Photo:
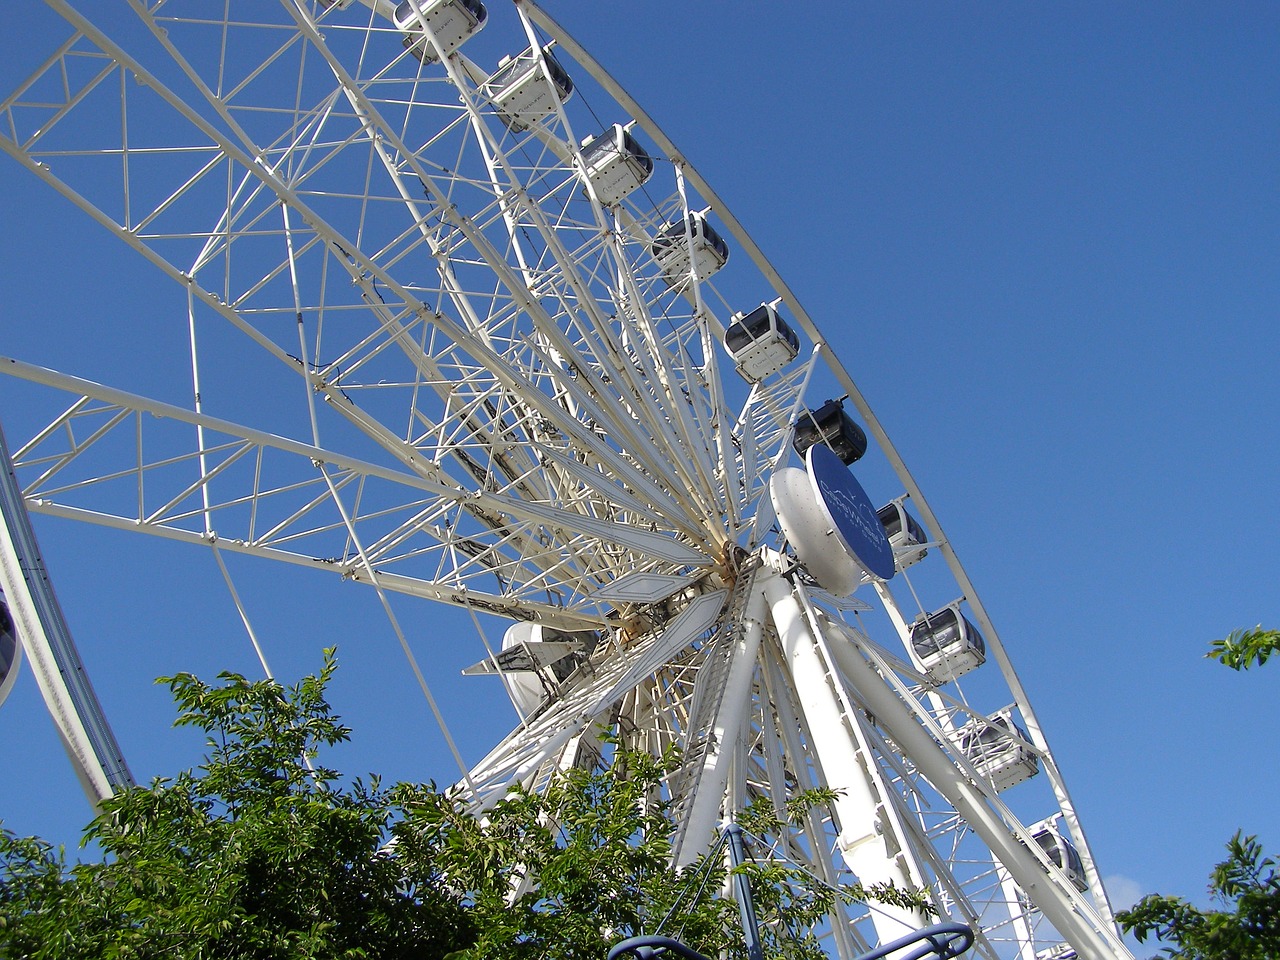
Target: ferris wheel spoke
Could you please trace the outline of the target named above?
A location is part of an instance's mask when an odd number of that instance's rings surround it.
[[[626,649],[617,651],[606,662],[606,668],[581,678],[576,686],[573,677],[566,679],[567,691],[554,697],[541,713],[517,729],[472,770],[471,779],[477,790],[476,803],[486,807],[500,798],[510,784],[533,776],[539,768],[556,757],[566,744],[631,693],[662,666],[713,628],[726,600],[725,590],[701,594],[663,627]]]
[[[616,354],[620,353],[617,339],[611,335],[597,294],[586,285],[592,277],[612,279],[613,272],[619,273],[617,286],[607,286],[603,305],[639,331],[638,343],[648,347],[648,357],[661,392],[655,395],[652,386],[638,384],[631,364],[612,364],[611,369],[626,374],[632,393],[643,405],[651,437],[668,435],[677,449],[687,449],[696,472],[681,479],[703,492],[705,507],[715,498],[705,469],[706,443],[694,445],[687,412],[665,351],[657,349],[662,340],[654,330],[644,302],[630,278],[630,266],[613,245],[599,243],[608,231],[597,206],[594,222],[553,222],[544,215],[549,199],[544,195],[539,202],[530,202],[531,185],[543,179],[543,171],[536,166],[518,171],[509,161],[486,122],[476,98],[468,94],[464,84],[458,83],[471,116],[507,223],[511,244],[528,288],[560,287],[556,299],[563,310],[576,305],[587,314],[587,327]],[[557,174],[567,156],[581,170],[584,162],[571,145],[576,139],[566,126],[564,143],[541,127],[538,134],[546,148],[556,143],[560,148],[550,150]],[[572,251],[562,242],[560,232],[564,230],[587,234],[580,246]],[[680,471],[686,462],[680,457],[664,460]],[[576,175],[567,181],[569,194],[580,187]],[[545,247],[525,252],[524,247],[536,240]],[[541,275],[535,275],[530,263],[536,256]],[[587,254],[587,244],[599,244],[598,253]],[[558,325],[545,332],[546,337],[558,337]],[[555,267],[547,273],[546,253]],[[562,342],[556,348],[563,354],[567,348]],[[555,120],[564,122],[562,109]]]
[[[17,452],[16,463],[22,474],[34,476],[25,493],[37,511],[97,515],[101,522],[128,525],[164,536],[203,539],[216,529],[224,548],[295,557],[295,562],[323,563],[350,577],[362,579],[345,546],[345,525],[334,513],[325,482],[314,469],[317,463],[333,466],[338,487],[358,485],[362,492],[351,521],[367,532],[367,552],[385,574],[395,574],[397,565],[429,563],[436,586],[475,592],[476,605],[520,604],[553,590],[563,605],[591,608],[595,589],[642,570],[660,573],[709,563],[705,555],[667,536],[497,494],[474,493],[211,418],[5,358],[0,370],[77,393],[82,398]],[[493,522],[484,525],[464,523],[470,505],[477,505]],[[202,427],[205,446],[194,446],[195,433],[179,429],[184,424]],[[121,454],[120,441],[138,445],[131,454]],[[106,472],[103,463],[129,464]],[[107,448],[105,461],[98,454],[99,446]]]
[[[601,460],[612,459],[612,468],[625,479],[633,479],[639,487],[643,483],[626,464],[613,456],[603,444],[597,441],[594,445]],[[390,339],[404,339],[405,331],[393,321],[389,321],[394,331],[389,335]],[[465,341],[465,335],[454,330],[455,337],[450,343],[449,351],[457,349],[454,345],[460,340]],[[592,439],[582,438],[579,446],[589,448],[593,445]],[[283,350],[276,348],[274,352],[283,359],[290,360]],[[338,407],[345,412],[351,410],[352,404],[342,404]],[[570,421],[561,417],[561,425],[568,427]],[[441,376],[439,380],[451,385],[451,381]],[[351,418],[360,423],[367,422],[358,417]],[[526,397],[535,391],[525,390]],[[555,416],[556,411],[543,411]],[[517,386],[526,386],[525,382],[519,382]]]
[[[402,349],[410,341],[409,332],[396,318],[396,313],[387,306],[384,294],[379,293],[362,274],[355,279],[361,287],[364,301],[381,316],[380,324],[385,333],[385,341],[395,341]],[[254,297],[268,286],[271,277],[281,275],[286,271],[282,260],[280,265],[268,271],[264,278],[253,284],[242,294],[232,294],[228,289],[227,296],[235,308],[235,322],[244,329],[246,317],[252,317],[258,309],[253,306]],[[350,244],[329,231],[329,236],[323,238],[318,234],[304,239],[293,258],[306,256],[308,250],[328,247],[328,257],[340,262],[339,266],[350,272],[351,266],[342,255]],[[598,460],[609,460],[609,454],[599,440],[562,416],[557,424],[560,429],[572,435],[576,449],[591,449],[594,445]],[[611,434],[624,436],[635,431],[630,420],[619,420],[603,412],[612,404],[593,403],[592,410],[596,415],[594,422],[608,422]],[[424,372],[427,378],[435,383],[437,392],[449,391],[455,386],[455,382],[442,375],[437,366],[430,365]],[[663,484],[669,489],[689,490],[689,478],[666,474]],[[655,461],[650,459],[645,463],[649,473],[662,475],[669,467],[671,460]],[[610,468],[625,479],[631,479],[634,486],[642,486],[627,474],[635,472],[614,458]],[[449,330],[450,349],[456,349],[456,345],[467,343],[465,335],[457,328]],[[660,422],[664,429],[670,429],[668,419],[654,414],[651,406],[648,420],[650,431]],[[340,377],[333,384],[323,378],[319,382],[323,389],[330,392],[340,387],[347,388]],[[648,445],[635,433],[629,449],[642,452]],[[272,351],[281,359],[290,362],[287,351],[272,344]],[[356,370],[360,369],[362,362],[359,355],[352,356],[348,353],[346,358]],[[315,224],[319,219],[304,207],[302,213],[307,222]],[[296,303],[286,303],[277,308],[281,314],[294,311]],[[533,394],[526,381],[518,384],[514,389],[522,389],[526,397]],[[246,199],[263,196],[259,187],[247,192]],[[348,414],[352,413],[352,404],[339,404],[337,408]],[[201,262],[211,263],[211,251],[207,249],[201,258]],[[357,415],[349,417],[360,426],[368,420]],[[696,512],[705,513],[707,505],[705,495]],[[490,370],[494,368],[494,358],[490,355],[485,366]],[[251,225],[258,223],[257,217],[250,216],[247,221]],[[407,303],[399,310],[408,311],[412,309],[412,303]],[[277,189],[266,194],[273,197],[281,195]],[[256,339],[264,343],[265,338],[254,331]],[[285,196],[287,204],[300,198]],[[442,318],[438,316],[434,318],[436,326],[441,325]],[[473,353],[479,354],[484,360],[484,351],[473,349]],[[216,301],[222,298],[212,294],[207,298]],[[543,409],[541,413],[554,416],[554,412]],[[676,409],[683,411],[685,404],[679,404]],[[634,462],[637,454],[632,454],[631,458]],[[561,344],[562,349],[567,349],[567,344]],[[656,491],[650,490],[651,499]],[[705,491],[706,485],[704,481],[701,486]],[[507,284],[518,288],[519,284]],[[579,404],[584,400],[580,395]],[[491,267],[493,257],[489,257]],[[329,310],[336,305],[330,304]]]
[[[731,433],[738,451],[736,481],[744,501],[753,502],[763,493],[774,470],[784,462],[790,450],[793,427],[805,409],[805,392],[816,367],[818,356],[816,350],[805,363],[768,383],[762,382],[754,385]]]

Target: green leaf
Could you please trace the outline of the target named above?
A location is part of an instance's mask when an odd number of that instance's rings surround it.
[[[1280,647],[1280,631],[1265,630],[1260,624],[1251,629],[1242,629],[1232,632],[1227,638],[1213,641],[1205,658],[1214,659],[1237,671],[1247,669],[1255,665],[1262,666]]]

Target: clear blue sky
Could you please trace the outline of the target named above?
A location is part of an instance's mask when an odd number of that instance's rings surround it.
[[[1101,868],[1120,900],[1151,889],[1202,899],[1208,869],[1238,826],[1280,850],[1275,722],[1280,666],[1242,676],[1201,659],[1209,641],[1240,625],[1280,624],[1275,370],[1280,344],[1280,8],[1270,4],[770,4],[652,0],[643,4],[550,0],[545,4],[647,108],[728,202],[826,332],[920,481],[999,627],[1069,782]],[[36,518],[62,601],[140,778],[171,773],[197,761],[199,742],[168,729],[168,697],[146,682],[163,671],[254,668],[213,560],[177,546]],[[145,393],[145,374],[129,371],[178,293],[11,162],[0,177],[0,351]],[[377,663],[399,655],[368,590],[244,562],[233,569],[259,624],[307,638],[307,652],[276,654],[283,677],[316,667],[320,642],[341,644],[344,664],[334,701],[357,729],[357,742],[336,761],[350,772],[453,779],[428,730],[380,726]],[[28,673],[0,714],[0,815],[10,829],[73,844],[88,811],[70,778]],[[3,93],[64,34],[46,10],[23,3],[7,14]],[[504,733],[509,719],[474,681],[445,681],[439,689],[472,752]],[[438,630],[439,610],[404,607],[407,625],[424,637]],[[0,383],[0,423],[24,418],[8,384]],[[453,651],[431,649],[441,676],[453,675]]]

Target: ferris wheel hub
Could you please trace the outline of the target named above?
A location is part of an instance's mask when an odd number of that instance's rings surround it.
[[[769,485],[771,501],[785,535],[803,565],[818,584],[835,595],[849,595],[866,580],[881,581],[890,579],[896,571],[893,549],[875,509],[864,490],[837,455],[824,445],[814,444],[806,453],[806,470],[785,468],[774,473]]]

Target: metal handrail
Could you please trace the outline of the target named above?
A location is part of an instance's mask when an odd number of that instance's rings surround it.
[[[927,956],[940,960],[951,960],[967,950],[973,944],[974,932],[967,925],[954,922],[945,922],[921,929],[862,955],[855,960],[878,960],[919,943],[914,951],[895,958],[895,960],[924,960]],[[607,960],[620,960],[625,954],[632,954],[638,960],[657,960],[669,951],[686,960],[710,960],[699,952],[674,939],[660,936],[637,936],[619,942],[608,953]]]

